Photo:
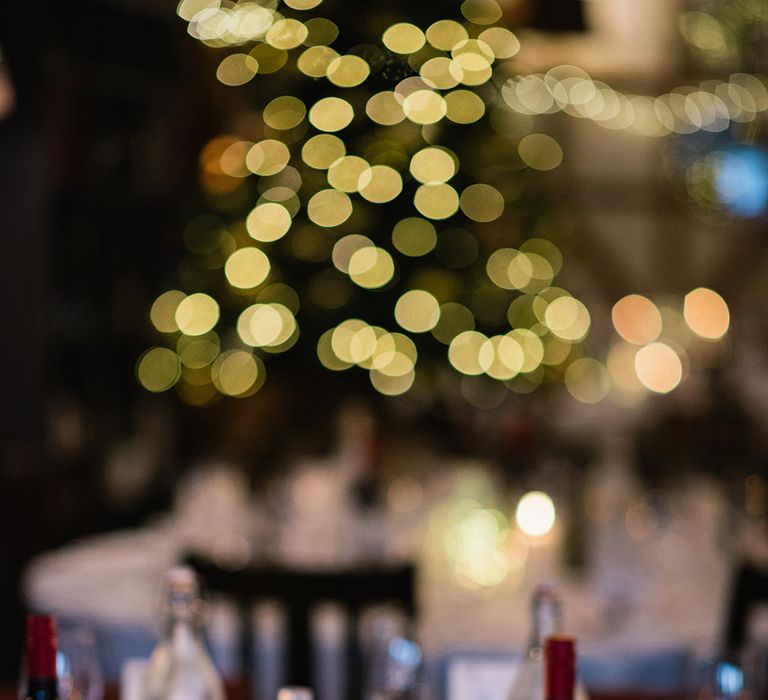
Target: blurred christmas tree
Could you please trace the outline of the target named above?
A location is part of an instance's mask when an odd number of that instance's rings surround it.
[[[495,0],[467,0],[448,18],[437,4],[366,3],[352,12],[339,1],[303,0],[221,3],[216,0],[183,0],[177,11],[189,24],[189,33],[208,47],[218,81],[239,94],[228,131],[207,143],[200,156],[201,205],[183,233],[188,254],[179,269],[179,288],[162,293],[152,306],[151,319],[166,343],[147,351],[136,366],[140,382],[152,392],[175,388],[187,404],[206,404],[221,395],[250,396],[264,384],[267,365],[288,350],[291,366],[323,366],[332,372],[362,367],[376,392],[397,396],[443,372],[489,377],[517,391],[530,392],[543,381],[559,378],[565,366],[581,355],[580,345],[589,330],[590,316],[584,304],[554,283],[564,261],[558,244],[569,236],[569,219],[550,187],[549,171],[558,167],[564,154],[554,137],[532,132],[532,119],[512,110],[501,97],[501,87],[520,71],[513,61],[520,45]]]

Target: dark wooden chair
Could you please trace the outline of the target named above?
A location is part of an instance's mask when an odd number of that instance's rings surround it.
[[[749,563],[744,563],[735,572],[731,586],[729,604],[727,610],[724,645],[726,649],[732,652],[739,652],[747,641],[747,627],[751,611],[758,603],[768,603],[768,571],[760,569]]]
[[[411,620],[415,620],[417,612],[415,569],[411,564],[393,568],[373,568],[311,571],[288,569],[271,566],[253,567],[237,571],[224,570],[209,561],[190,555],[186,560],[200,575],[211,593],[226,595],[238,604],[244,621],[254,603],[268,599],[276,600],[283,604],[288,614],[286,673],[285,681],[293,685],[313,685],[314,676],[310,619],[312,611],[318,604],[328,601],[341,604],[349,616],[347,646],[348,700],[358,700],[362,697],[361,652],[357,633],[360,616],[365,609],[378,604],[394,604]],[[244,623],[242,644],[243,660],[250,659],[249,625]]]

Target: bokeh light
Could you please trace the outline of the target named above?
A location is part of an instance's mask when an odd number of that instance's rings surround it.
[[[459,196],[455,189],[447,184],[420,185],[414,196],[414,204],[417,210],[425,217],[436,220],[446,219],[455,214],[459,207]]]
[[[425,255],[434,249],[437,242],[437,233],[435,227],[430,221],[417,217],[409,217],[398,222],[394,227],[392,233],[392,243],[399,252],[410,257],[417,257]]]
[[[162,333],[173,333],[179,330],[176,320],[176,312],[178,307],[182,300],[186,298],[186,294],[178,290],[170,290],[160,295],[153,303],[150,310],[150,319],[155,328]]]
[[[327,97],[321,99],[312,106],[309,113],[309,120],[311,124],[321,131],[328,132],[336,132],[341,130],[348,126],[352,121],[354,117],[354,110],[351,104],[341,98],[333,97]]]
[[[216,387],[222,394],[235,397],[243,397],[251,395],[261,387],[265,379],[265,370],[261,360],[249,352],[242,350],[230,350],[221,354],[214,363],[211,370],[212,380]]]
[[[225,274],[228,282],[234,287],[242,289],[250,289],[258,286],[268,277],[271,267],[269,258],[264,252],[257,248],[247,247],[234,252],[227,260],[225,266]]]
[[[468,218],[478,222],[489,222],[498,219],[503,213],[505,204],[502,194],[495,188],[489,185],[478,183],[467,187],[461,192],[460,203],[461,209]]]
[[[573,342],[582,340],[588,332],[591,320],[588,310],[582,302],[570,296],[561,296],[553,301],[547,306],[544,316],[545,323],[550,330],[561,339]]]
[[[409,169],[414,178],[424,184],[430,184],[445,183],[454,176],[457,170],[457,164],[452,155],[446,149],[435,147],[427,147],[416,153],[411,159]]]
[[[175,313],[175,321],[180,331],[190,336],[202,335],[212,329],[219,320],[219,306],[215,299],[205,293],[195,293],[184,298],[179,304]]]
[[[525,494],[518,503],[515,513],[515,519],[518,526],[523,533],[532,537],[542,537],[551,531],[556,521],[556,513],[554,504],[550,496],[541,491],[532,491]]]
[[[607,368],[598,361],[591,358],[579,358],[570,364],[565,371],[564,379],[566,387],[571,395],[580,402],[587,404],[594,404],[599,402],[607,396],[611,386],[610,376]]]
[[[334,189],[326,189],[318,192],[312,196],[307,205],[307,216],[316,224],[323,227],[335,227],[346,221],[352,215],[352,202],[347,194]]]
[[[300,99],[289,95],[285,95],[274,99],[265,106],[263,113],[264,122],[269,126],[277,130],[288,130],[294,128],[305,118],[307,111],[306,107]]]
[[[678,386],[683,376],[683,369],[681,359],[672,347],[662,342],[656,342],[641,348],[635,356],[635,368],[640,382],[647,388],[657,393],[668,393]]]
[[[290,213],[283,205],[273,202],[268,202],[255,206],[248,215],[246,221],[246,225],[249,235],[257,241],[270,242],[277,240],[285,235],[291,227],[292,221]]]
[[[710,340],[716,340],[722,337],[727,333],[730,323],[730,312],[724,299],[715,291],[705,288],[698,288],[688,293],[684,300],[684,317],[687,324],[697,335]]]
[[[563,264],[563,252],[549,239],[560,223],[519,219],[521,203],[563,159],[563,149],[551,135],[533,132],[532,115],[562,112],[604,125],[657,135],[669,110],[675,128],[699,113],[702,128],[713,128],[735,112],[736,99],[716,98],[714,84],[658,103],[643,96],[624,96],[572,66],[557,66],[543,74],[516,75],[520,40],[503,25],[502,6],[495,0],[464,0],[457,15],[421,27],[390,15],[370,24],[374,35],[337,45],[340,29],[333,20],[310,13],[322,0],[285,0],[281,11],[275,3],[222,3],[217,0],[181,0],[178,10],[192,36],[221,55],[214,64],[218,81],[255,97],[223,134],[213,136],[200,153],[202,191],[217,214],[197,217],[184,233],[189,256],[180,266],[181,289],[205,289],[209,294],[171,291],[157,297],[150,311],[151,322],[173,347],[183,375],[175,380],[184,401],[203,406],[219,394],[246,397],[264,383],[264,354],[287,351],[299,338],[298,311],[324,328],[312,341],[319,364],[333,371],[365,369],[374,391],[394,397],[410,390],[417,378],[417,343],[432,344],[462,377],[456,379],[461,394],[475,407],[500,406],[511,391],[527,393],[545,382],[562,380],[574,396],[589,403],[603,397],[611,373],[599,362],[585,358],[580,347],[592,323],[585,304],[554,284]],[[366,298],[376,302],[372,317],[397,322],[402,334],[351,317],[330,328],[321,324],[324,315],[358,307]],[[757,84],[734,76],[726,82],[742,106],[759,102]],[[427,390],[435,375],[432,355],[417,386]],[[494,577],[469,568],[462,575],[474,585]],[[282,70],[285,79],[267,77]]]
[[[319,134],[307,140],[302,149],[302,158],[306,164],[313,168],[321,170],[325,170],[330,169],[331,165],[343,157],[347,151],[343,141],[336,136],[329,134]]]
[[[551,170],[559,166],[563,159],[563,152],[557,141],[552,137],[545,134],[531,134],[521,139],[518,149],[521,158],[525,164],[534,169],[539,170]]]
[[[395,306],[395,318],[400,326],[406,330],[417,333],[423,333],[432,330],[438,323],[440,316],[440,307],[438,301],[432,294],[423,290],[411,290],[400,297]]]
[[[179,356],[168,348],[156,347],[150,349],[142,355],[137,364],[136,371],[137,377],[142,386],[149,391],[156,393],[168,390],[177,382],[181,375],[181,368]]]
[[[375,289],[383,286],[390,282],[395,272],[394,262],[391,256],[385,249],[374,246],[366,246],[354,252],[349,260],[348,273],[351,279],[360,286],[369,289]]]
[[[644,345],[655,341],[662,332],[662,318],[659,310],[653,302],[645,297],[635,294],[631,294],[620,299],[612,308],[612,318],[613,324],[618,334],[627,341],[639,345]]]
[[[403,22],[390,26],[384,33],[382,37],[382,41],[387,48],[395,53],[402,54],[410,54],[419,51],[424,45],[426,41],[424,33],[416,26],[412,24]]]

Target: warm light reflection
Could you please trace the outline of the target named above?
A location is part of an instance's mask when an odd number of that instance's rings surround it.
[[[570,296],[563,296],[556,299],[549,304],[544,315],[547,327],[561,339],[573,342],[582,340],[587,334],[590,324],[590,315],[583,303]]]
[[[425,184],[418,188],[414,196],[414,204],[417,210],[425,217],[436,220],[446,219],[455,214],[459,207],[459,196],[455,189],[447,184]]]
[[[401,327],[411,332],[422,333],[432,330],[438,323],[440,316],[440,307],[436,298],[431,294],[423,290],[411,290],[400,297],[395,306],[395,318]]]
[[[263,384],[265,377],[265,370],[262,362],[249,352],[242,350],[230,350],[221,354],[213,364],[211,372],[212,380],[216,387],[222,394],[235,397],[243,397],[255,393]]]
[[[509,59],[519,52],[520,48],[520,42],[516,36],[512,32],[505,28],[501,27],[492,27],[481,32],[478,39],[491,48],[494,54],[497,59]]]
[[[395,270],[393,259],[385,249],[374,246],[367,246],[354,252],[349,260],[348,273],[351,279],[360,286],[369,289],[375,289],[386,285],[393,277]]]
[[[351,200],[347,194],[334,189],[325,189],[318,192],[312,196],[307,205],[307,214],[311,221],[322,227],[334,227],[340,225],[350,217],[353,209]]]
[[[468,218],[477,222],[485,223],[498,219],[503,213],[505,204],[503,196],[497,189],[489,185],[478,183],[467,187],[461,192],[460,203],[461,209]]]
[[[409,217],[398,222],[394,227],[392,233],[392,243],[399,252],[410,257],[417,257],[425,255],[434,249],[437,242],[437,235],[435,227],[430,221],[416,217]]]
[[[545,493],[541,491],[532,491],[525,494],[518,503],[515,514],[515,518],[518,526],[525,534],[534,537],[541,537],[550,532],[555,524],[556,516],[555,506],[551,498]]]
[[[456,370],[463,374],[470,375],[478,375],[483,373],[484,369],[480,361],[481,350],[488,339],[485,335],[479,332],[468,330],[459,334],[451,340],[448,352],[448,358],[450,362]]]
[[[468,588],[489,588],[499,585],[512,575],[520,577],[528,555],[528,545],[518,533],[512,531],[508,519],[500,512],[494,509],[477,507],[474,503],[468,502],[464,512],[459,512],[454,516],[443,537],[444,550],[452,568],[458,584]]]
[[[247,247],[234,252],[227,260],[225,267],[225,274],[228,282],[234,287],[242,289],[250,289],[258,286],[266,279],[270,272],[270,261],[266,254],[258,248]]]
[[[374,94],[366,103],[366,115],[374,122],[381,125],[390,126],[402,122],[405,118],[401,103],[396,96],[394,92],[388,91],[385,91]]]
[[[481,25],[488,25],[493,24],[501,18],[503,13],[499,4],[494,0],[465,0],[461,6],[461,12],[470,23]]]
[[[328,169],[327,177],[329,185],[338,190],[349,193],[356,192],[359,188],[359,182],[361,175],[369,169],[369,163],[364,159],[358,156],[348,155],[344,155],[333,162]]]
[[[172,333],[180,330],[176,321],[176,312],[178,307],[182,300],[186,299],[186,294],[178,290],[170,290],[160,295],[152,305],[150,312],[150,320],[158,331],[164,333]]]
[[[257,241],[270,242],[277,240],[285,235],[291,227],[292,221],[290,213],[283,205],[273,202],[269,202],[255,206],[248,215],[246,221],[246,225],[249,235]]]
[[[459,124],[470,124],[478,121],[485,115],[485,104],[481,98],[473,92],[466,90],[456,90],[446,94],[444,98],[446,106],[446,115],[449,120]]]
[[[336,51],[327,46],[311,46],[302,53],[297,62],[297,66],[302,73],[312,78],[320,78],[328,75],[330,66],[339,55]]]
[[[391,26],[385,31],[382,37],[382,41],[386,47],[395,53],[404,54],[410,54],[419,51],[424,45],[426,41],[424,33],[415,25],[408,23],[399,23]]]
[[[642,345],[655,341],[662,332],[662,318],[659,310],[653,302],[645,297],[635,294],[631,294],[620,299],[612,308],[612,320],[617,333],[625,340],[633,344]]]
[[[389,202],[395,199],[401,192],[403,188],[402,178],[396,170],[386,165],[373,165],[365,170],[360,176],[357,185],[360,195],[367,201],[378,204]]]
[[[725,335],[728,330],[730,322],[730,315],[728,307],[723,298],[711,289],[699,288],[690,292],[685,296],[684,305],[684,318],[689,327],[698,335],[706,339],[715,340]]]
[[[438,50],[451,51],[455,45],[467,39],[468,37],[467,29],[460,23],[453,20],[444,19],[434,23],[426,30],[426,37],[430,44]]]
[[[309,120],[311,124],[321,131],[328,132],[336,132],[342,130],[351,123],[354,117],[354,111],[352,106],[344,100],[336,97],[327,97],[321,99],[312,106],[309,113]]]
[[[245,158],[245,165],[249,171],[257,175],[266,176],[274,175],[283,170],[290,160],[290,152],[287,146],[280,141],[272,139],[266,139],[255,144],[247,151]]]
[[[340,87],[349,88],[359,85],[364,82],[370,73],[370,67],[366,61],[358,56],[350,55],[344,55],[333,59],[328,65],[326,74],[329,81],[333,84]]]
[[[184,298],[179,304],[175,313],[175,321],[180,331],[190,336],[202,335],[212,329],[219,320],[219,305],[212,297],[203,293],[195,293]]]
[[[537,170],[551,170],[559,166],[563,159],[563,152],[557,141],[553,138],[545,134],[531,134],[522,138],[519,144],[518,149],[519,154],[524,163],[530,167]]]
[[[347,151],[344,142],[336,136],[329,134],[319,134],[307,140],[302,149],[302,158],[306,164],[313,168],[321,170],[325,170],[329,169],[331,165],[343,157]]]
[[[291,129],[297,126],[305,117],[307,113],[307,108],[301,100],[295,97],[287,95],[275,98],[264,107],[263,114],[263,119],[266,124],[274,129],[282,131]]]
[[[258,61],[248,54],[241,54],[237,53],[226,57],[222,60],[217,69],[216,76],[219,81],[224,84],[230,86],[239,86],[248,82],[255,76],[258,71]]]
[[[635,368],[639,379],[645,387],[657,393],[667,393],[675,389],[682,379],[683,371],[681,360],[675,350],[665,343],[657,342],[641,348],[635,356]]]
[[[441,305],[439,318],[437,323],[431,331],[434,337],[442,343],[450,345],[454,338],[466,331],[474,330],[475,326],[475,321],[474,317],[469,309],[461,304],[453,302],[449,302]]]
[[[183,335],[179,337],[176,349],[180,360],[183,366],[192,370],[197,370],[202,369],[208,366],[215,360],[219,353],[220,349],[220,341],[218,336],[212,332],[201,336],[192,337]]]
[[[267,32],[265,38],[267,43],[275,48],[285,50],[293,49],[299,46],[304,42],[308,35],[308,31],[305,25],[296,19],[284,18],[274,22]]]
[[[631,396],[638,396],[646,393],[646,388],[638,378],[635,366],[635,358],[638,350],[636,346],[623,342],[619,342],[612,346],[608,354],[607,366],[613,386],[624,394]]]
[[[580,402],[587,404],[598,403],[606,397],[611,385],[609,372],[599,361],[589,358],[580,358],[571,363],[565,371],[564,379],[566,387],[571,395]]]
[[[179,357],[171,350],[167,348],[155,347],[144,353],[138,361],[136,371],[138,379],[142,386],[149,391],[156,393],[168,390],[177,382],[181,374]]]
[[[445,183],[454,176],[457,170],[457,163],[454,158],[445,148],[429,147],[421,150],[412,156],[409,167],[414,178],[424,184],[430,184]]]
[[[346,274],[349,273],[349,267],[350,261],[354,253],[361,249],[373,246],[373,242],[370,238],[357,234],[351,234],[338,240],[333,248],[332,255],[332,260],[335,267],[340,271]]]

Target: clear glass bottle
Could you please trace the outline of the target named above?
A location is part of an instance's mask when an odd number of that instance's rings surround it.
[[[532,597],[531,618],[531,633],[528,644],[520,663],[517,674],[507,700],[545,700],[545,670],[544,649],[547,638],[562,633],[562,607],[557,587],[551,584],[537,586]],[[584,687],[576,681],[575,700],[587,700],[588,696]]]
[[[167,608],[168,622],[165,636],[152,653],[144,685],[144,700],[224,700],[225,696],[221,679],[207,651],[202,638],[201,621],[201,602],[196,574],[188,567],[177,567],[170,571],[167,578]]]
[[[508,696],[508,700],[544,700],[544,658],[543,653],[544,641],[547,637],[561,630],[561,604],[556,589],[550,585],[542,585],[535,589],[531,605],[531,632],[528,644],[520,663],[516,677]]]

